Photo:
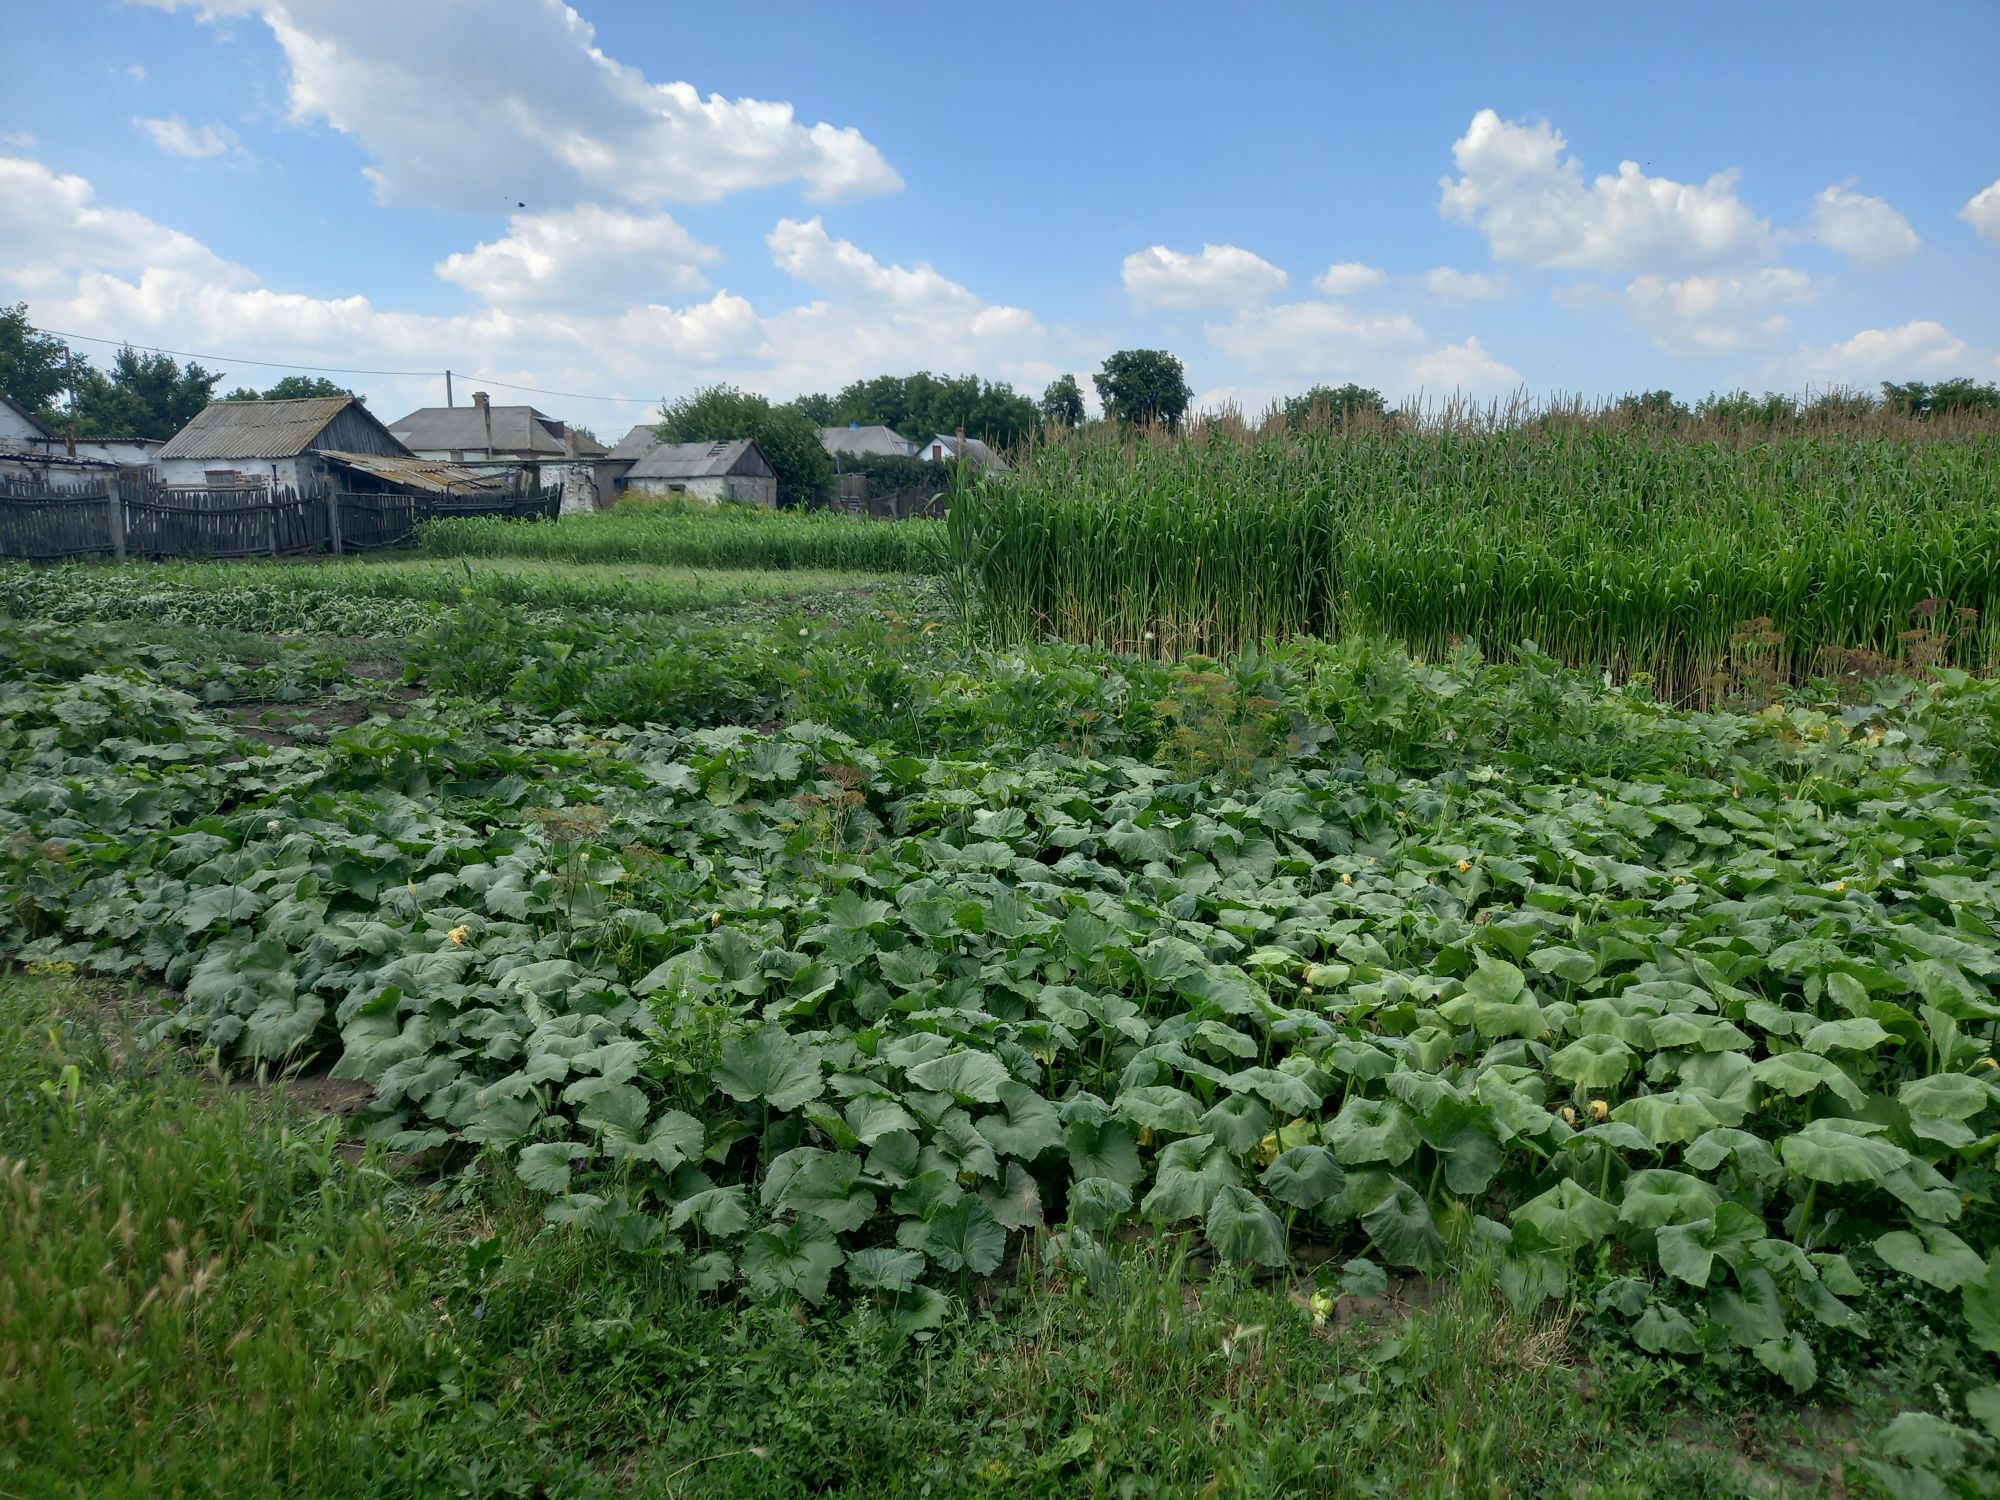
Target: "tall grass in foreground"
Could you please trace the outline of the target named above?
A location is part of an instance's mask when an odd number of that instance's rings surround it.
[[[823,512],[772,511],[743,507],[700,508],[658,505],[622,505],[607,511],[530,524],[494,517],[451,518],[425,523],[420,532],[421,549],[432,557],[515,557],[555,562],[644,564],[737,569],[826,569],[875,572],[930,572],[940,564],[939,522],[925,521],[885,522]]]
[[[1176,436],[1096,431],[1057,439],[1018,455],[1014,468],[961,496],[947,520],[954,559],[974,575],[1003,639],[1056,635],[1164,655],[1228,652],[1267,638],[1382,633],[1429,657],[1464,639],[1497,651],[1528,640],[1571,662],[1651,675],[1663,694],[1691,697],[1749,652],[1763,671],[1796,677],[1842,665],[1851,651],[1990,667],[2000,646],[2000,439],[1989,431],[1923,438],[1909,423],[1739,432],[1606,421],[1469,421],[1456,413],[1444,420],[1296,431],[1217,421]]]

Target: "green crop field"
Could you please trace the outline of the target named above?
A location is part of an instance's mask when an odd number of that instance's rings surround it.
[[[2000,651],[2000,437],[1975,427],[1943,438],[1891,423],[1857,433],[1806,427],[1753,434],[1579,419],[1486,426],[1443,418],[1430,424],[1254,433],[1219,425],[1179,438],[1089,434],[1046,443],[954,503],[949,520],[954,559],[977,578],[1002,638],[1027,641],[1051,634],[1149,654],[1231,651],[1276,638],[1381,634],[1435,660],[1461,639],[1495,652],[1529,641],[1573,664],[1647,676],[1670,699],[1701,699],[1749,653],[1759,669],[1800,681],[1860,656],[1992,667]]]
[[[551,523],[454,523],[400,559],[0,570],[0,1495],[1021,1496],[2000,1494],[2000,687],[1991,665],[1993,453],[1979,439],[1667,444],[1638,431],[1055,444],[959,497],[945,526],[645,510]]]

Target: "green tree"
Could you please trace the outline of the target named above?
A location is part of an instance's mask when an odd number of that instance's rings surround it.
[[[1083,397],[1075,375],[1064,373],[1046,387],[1041,400],[1041,413],[1044,421],[1050,425],[1074,428],[1082,424],[1085,414]]]
[[[1629,418],[1644,420],[1668,420],[1687,416],[1689,412],[1686,406],[1675,399],[1671,391],[1662,389],[1633,394],[1626,394],[1618,399],[1613,409],[1620,414]]]
[[[0,392],[23,408],[47,420],[55,419],[55,398],[67,385],[68,346],[59,338],[37,332],[29,322],[25,302],[0,308]]]
[[[1192,398],[1182,361],[1164,350],[1121,350],[1109,356],[1092,379],[1107,414],[1122,423],[1137,424],[1157,421],[1171,428],[1178,427]]]
[[[220,398],[226,401],[257,400],[282,400],[345,396],[353,396],[365,402],[365,398],[321,376],[295,375],[284,376],[270,387],[261,392],[249,387],[239,387]]]
[[[1900,383],[1882,382],[1883,403],[1893,410],[1912,416],[1925,417],[1961,411],[1982,412],[2000,409],[2000,385],[1959,377],[1932,385],[1919,381]]]
[[[798,412],[816,427],[826,427],[836,425],[835,402],[833,397],[824,393],[808,393],[796,397],[783,405]]]
[[[1696,404],[1693,414],[1699,421],[1732,426],[1773,426],[1795,416],[1796,404],[1791,396],[1768,392],[1760,397],[1740,389],[1722,394],[1711,393]]]
[[[954,434],[961,425],[968,435],[1003,448],[1029,437],[1041,420],[1041,413],[1033,401],[1015,391],[1009,384],[988,382],[975,375],[940,377],[924,370],[905,376],[884,375],[849,384],[833,400],[832,426],[852,422],[886,425],[910,440],[920,442],[937,433]]]
[[[78,433],[100,438],[169,437],[182,428],[210,402],[223,373],[208,371],[192,361],[182,367],[165,353],[143,354],[126,345],[115,354],[109,374],[90,366],[80,366],[72,390],[72,411]]]
[[[1289,429],[1296,430],[1315,424],[1339,427],[1353,420],[1366,418],[1383,419],[1388,415],[1385,400],[1378,390],[1350,382],[1337,387],[1315,385],[1302,394],[1285,399],[1283,410],[1284,422]]]
[[[663,441],[672,443],[725,440],[746,437],[754,439],[777,474],[779,504],[798,508],[818,502],[833,482],[833,463],[819,437],[818,426],[793,406],[774,406],[763,396],[720,384],[701,389],[663,407],[658,432]]]

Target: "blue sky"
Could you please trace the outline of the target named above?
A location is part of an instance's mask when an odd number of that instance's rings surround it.
[[[2000,373],[2000,7],[1990,3],[1611,6],[1086,5],[560,4],[550,0],[77,0],[57,27],[41,0],[0,0],[0,29],[34,38],[0,105],[0,300],[24,299],[49,328],[239,357],[404,372],[451,369],[574,393],[657,398],[721,379],[784,396],[883,371],[972,369],[1030,390],[1134,344],[1172,348],[1204,401],[1253,406],[1316,381],[1362,380],[1393,396],[1772,388]],[[389,415],[440,396],[441,380],[413,373],[353,379]],[[643,405],[533,397],[545,409],[611,432],[644,415]],[[231,384],[275,374],[230,364]]]

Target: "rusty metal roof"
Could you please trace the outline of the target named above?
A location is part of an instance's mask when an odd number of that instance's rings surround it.
[[[352,395],[269,401],[215,401],[208,406],[159,450],[156,458],[242,458],[269,459],[293,457],[307,450],[327,425],[349,405],[359,405]]]
[[[482,472],[444,461],[329,450],[316,450],[321,457],[341,466],[365,473],[390,483],[437,494],[475,490],[486,491],[506,489],[508,475]]]

